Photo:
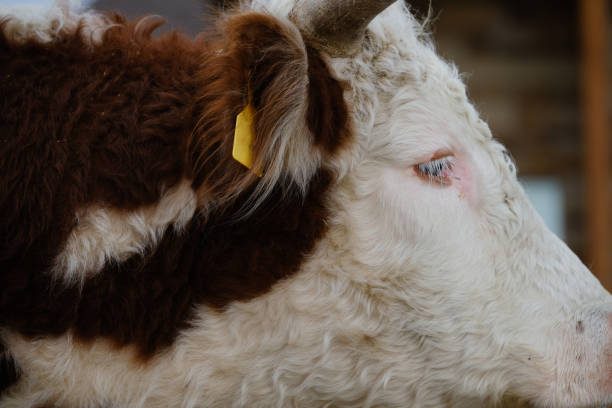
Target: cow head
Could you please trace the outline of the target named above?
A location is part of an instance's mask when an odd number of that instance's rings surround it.
[[[324,128],[314,130],[314,135],[345,119],[329,109],[343,102],[348,106],[350,137],[332,156],[310,144],[297,145],[289,168],[303,184],[318,165],[338,175],[329,200],[331,215],[329,231],[317,248],[307,269],[325,271],[348,286],[338,297],[354,296],[352,306],[362,311],[363,327],[369,327],[369,341],[362,344],[381,365],[379,381],[369,385],[382,388],[386,402],[436,406],[463,401],[495,403],[509,398],[545,406],[581,406],[612,401],[611,358],[612,342],[612,298],[579,260],[543,223],[532,207],[518,181],[514,164],[467,98],[465,88],[455,67],[440,59],[423,28],[400,1],[387,8],[388,2],[299,2],[296,6],[273,1],[253,6],[281,18],[283,30],[290,29],[303,64],[299,75],[283,77],[308,82],[308,53],[320,54],[332,77],[342,86],[344,102],[332,101],[323,93],[316,102],[303,95],[300,107],[319,102],[331,116]],[[282,129],[293,137],[306,129],[305,110],[294,109],[296,127]]]

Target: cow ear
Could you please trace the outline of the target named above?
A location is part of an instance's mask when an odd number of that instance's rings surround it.
[[[205,190],[222,200],[237,196],[246,190],[254,191],[258,201],[277,186],[294,186],[305,193],[313,175],[319,170],[326,156],[334,153],[346,138],[347,116],[342,87],[330,74],[325,63],[316,50],[307,46],[295,25],[264,14],[251,12],[235,14],[223,20],[220,31],[220,39],[203,62],[199,78],[203,89],[200,105],[203,112],[190,147],[190,153],[194,162],[196,184],[204,185]],[[250,103],[253,113],[251,150],[254,157],[250,171],[232,158],[236,117]]]

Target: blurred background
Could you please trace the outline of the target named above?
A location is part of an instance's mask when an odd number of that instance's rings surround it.
[[[432,34],[440,54],[457,65],[467,83],[470,97],[492,129],[494,135],[506,145],[516,160],[520,178],[536,207],[552,230],[560,236],[596,274],[608,289],[612,290],[612,243],[610,207],[610,112],[612,35],[609,25],[612,20],[612,0],[544,0],[535,2],[524,0],[411,0],[410,4],[416,16],[425,17],[431,7],[433,19]],[[91,0],[94,8],[103,10],[114,9],[132,17],[148,14],[160,14],[168,19],[168,26],[195,35],[209,24],[216,8],[224,0]]]

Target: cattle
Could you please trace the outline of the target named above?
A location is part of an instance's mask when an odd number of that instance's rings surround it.
[[[469,101],[457,69],[437,55],[426,25],[415,18],[403,1],[361,0],[249,0],[219,14],[217,25],[194,38],[175,32],[152,34],[164,22],[154,15],[130,21],[118,14],[90,11],[73,0],[38,9],[2,6],[0,22],[0,407],[68,407],[459,407],[504,406],[579,407],[612,403],[612,297],[571,251],[543,225],[517,180],[515,165]]]

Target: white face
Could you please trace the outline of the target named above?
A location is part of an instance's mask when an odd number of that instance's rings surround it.
[[[582,406],[612,401],[611,327],[612,298],[570,250],[546,228],[529,203],[517,180],[515,168],[502,146],[491,138],[490,133],[466,98],[463,86],[452,69],[439,60],[430,63],[433,72],[420,81],[402,80],[403,74],[379,86],[376,101],[360,101],[356,91],[353,103],[372,106],[374,113],[370,134],[361,138],[358,160],[342,184],[340,222],[347,226],[352,257],[366,268],[355,268],[355,278],[385,289],[383,297],[395,314],[389,318],[397,332],[398,342],[404,342],[407,360],[414,361],[416,352],[427,362],[429,373],[456,394],[487,399],[517,397],[544,406]],[[338,71],[354,69],[339,65]]]

